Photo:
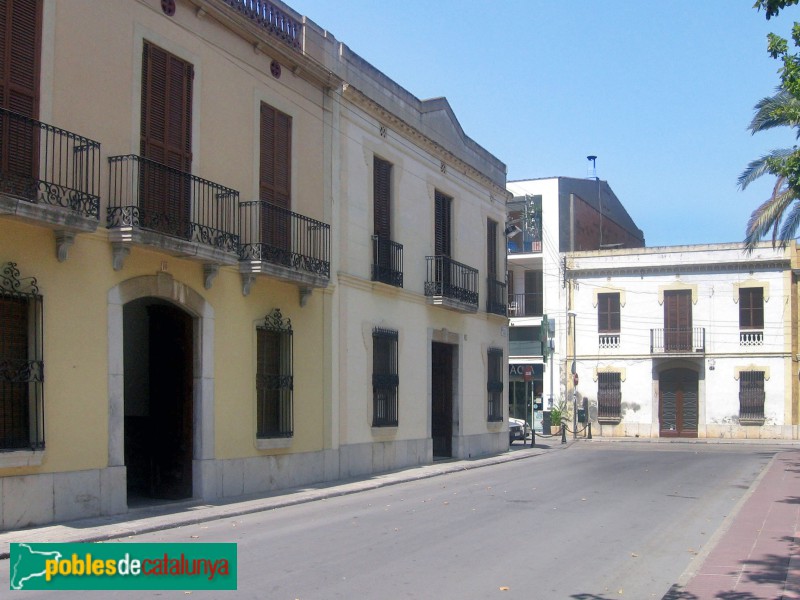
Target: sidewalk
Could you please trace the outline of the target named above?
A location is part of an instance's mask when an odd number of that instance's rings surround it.
[[[515,441],[510,452],[484,458],[464,460],[448,460],[426,465],[358,479],[317,484],[260,495],[212,502],[185,501],[162,504],[153,507],[132,509],[120,515],[79,520],[58,524],[0,533],[0,559],[8,559],[11,542],[40,543],[95,542],[119,538],[214,520],[227,518],[350,494],[405,482],[424,479],[458,471],[468,470],[532,457],[568,447],[560,443],[560,438],[547,439],[537,438],[535,448]]]
[[[800,600],[800,453],[796,450],[777,453],[767,468],[750,488],[720,531],[707,543],[708,550],[694,560],[681,579],[662,600],[707,600],[718,599],[741,600]]]

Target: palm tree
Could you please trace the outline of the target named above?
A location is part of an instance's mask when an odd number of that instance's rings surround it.
[[[776,149],[750,162],[738,179],[739,188],[743,190],[751,183],[765,174],[771,174],[777,177],[771,196],[752,212],[747,224],[745,242],[746,249],[752,251],[760,240],[771,231],[773,246],[785,247],[794,237],[800,223],[800,198],[800,184],[791,174],[791,158],[800,159],[800,152],[796,146],[792,148]],[[755,105],[755,114],[748,128],[752,134],[781,126],[793,127],[797,130],[796,137],[800,138],[800,100],[781,87],[773,96],[764,98]]]

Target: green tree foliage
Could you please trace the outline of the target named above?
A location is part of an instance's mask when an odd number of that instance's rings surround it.
[[[753,211],[747,225],[745,241],[746,246],[750,251],[764,237],[771,233],[773,245],[784,247],[794,238],[800,224],[800,149],[795,145],[790,148],[777,149],[751,162],[737,180],[741,189],[745,189],[749,184],[764,175],[772,175],[777,179],[769,198]],[[775,94],[758,102],[755,107],[755,114],[749,126],[752,134],[776,127],[789,127],[795,130],[795,137],[800,139],[800,52],[790,50],[789,41],[771,32],[768,36],[768,54],[782,63],[779,72],[781,82]],[[778,15],[782,9],[799,4],[800,0],[757,0],[753,7],[759,11],[763,9],[767,19]],[[795,49],[800,49],[800,23],[794,22],[791,38]]]

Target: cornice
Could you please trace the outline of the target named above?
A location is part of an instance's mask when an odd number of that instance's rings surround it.
[[[337,88],[341,83],[341,79],[315,60],[309,57],[301,50],[294,49],[283,41],[260,28],[234,9],[220,0],[190,0],[196,7],[196,14],[198,18],[206,18],[210,16],[251,44],[255,52],[267,55],[275,59],[297,76],[324,88]]]
[[[491,195],[496,199],[501,199],[505,202],[514,196],[503,187],[497,186],[493,180],[420,131],[350,84],[344,83],[342,87],[342,96],[374,116],[379,121],[385,124],[411,141],[421,146],[445,164],[449,164],[459,172],[491,190]]]
[[[566,272],[567,279],[574,279],[585,276],[639,275],[641,276],[659,274],[672,274],[676,275],[692,273],[719,273],[776,270],[784,270],[789,268],[792,260],[788,259],[774,259],[763,261],[750,261],[730,263],[689,263],[658,265],[618,267],[577,268],[567,265]]]

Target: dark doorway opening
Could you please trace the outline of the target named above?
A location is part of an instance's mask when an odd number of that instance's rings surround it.
[[[148,499],[183,499],[192,497],[193,419],[193,319],[189,314],[169,303],[152,298],[144,298],[125,305],[123,314],[124,324],[124,370],[125,390],[124,445],[129,505]]]
[[[432,342],[432,425],[433,459],[452,458],[453,412],[453,345]]]
[[[677,437],[696,438],[698,434],[698,374],[693,370],[682,368],[677,368],[662,371],[659,378],[659,411],[660,437]]]

